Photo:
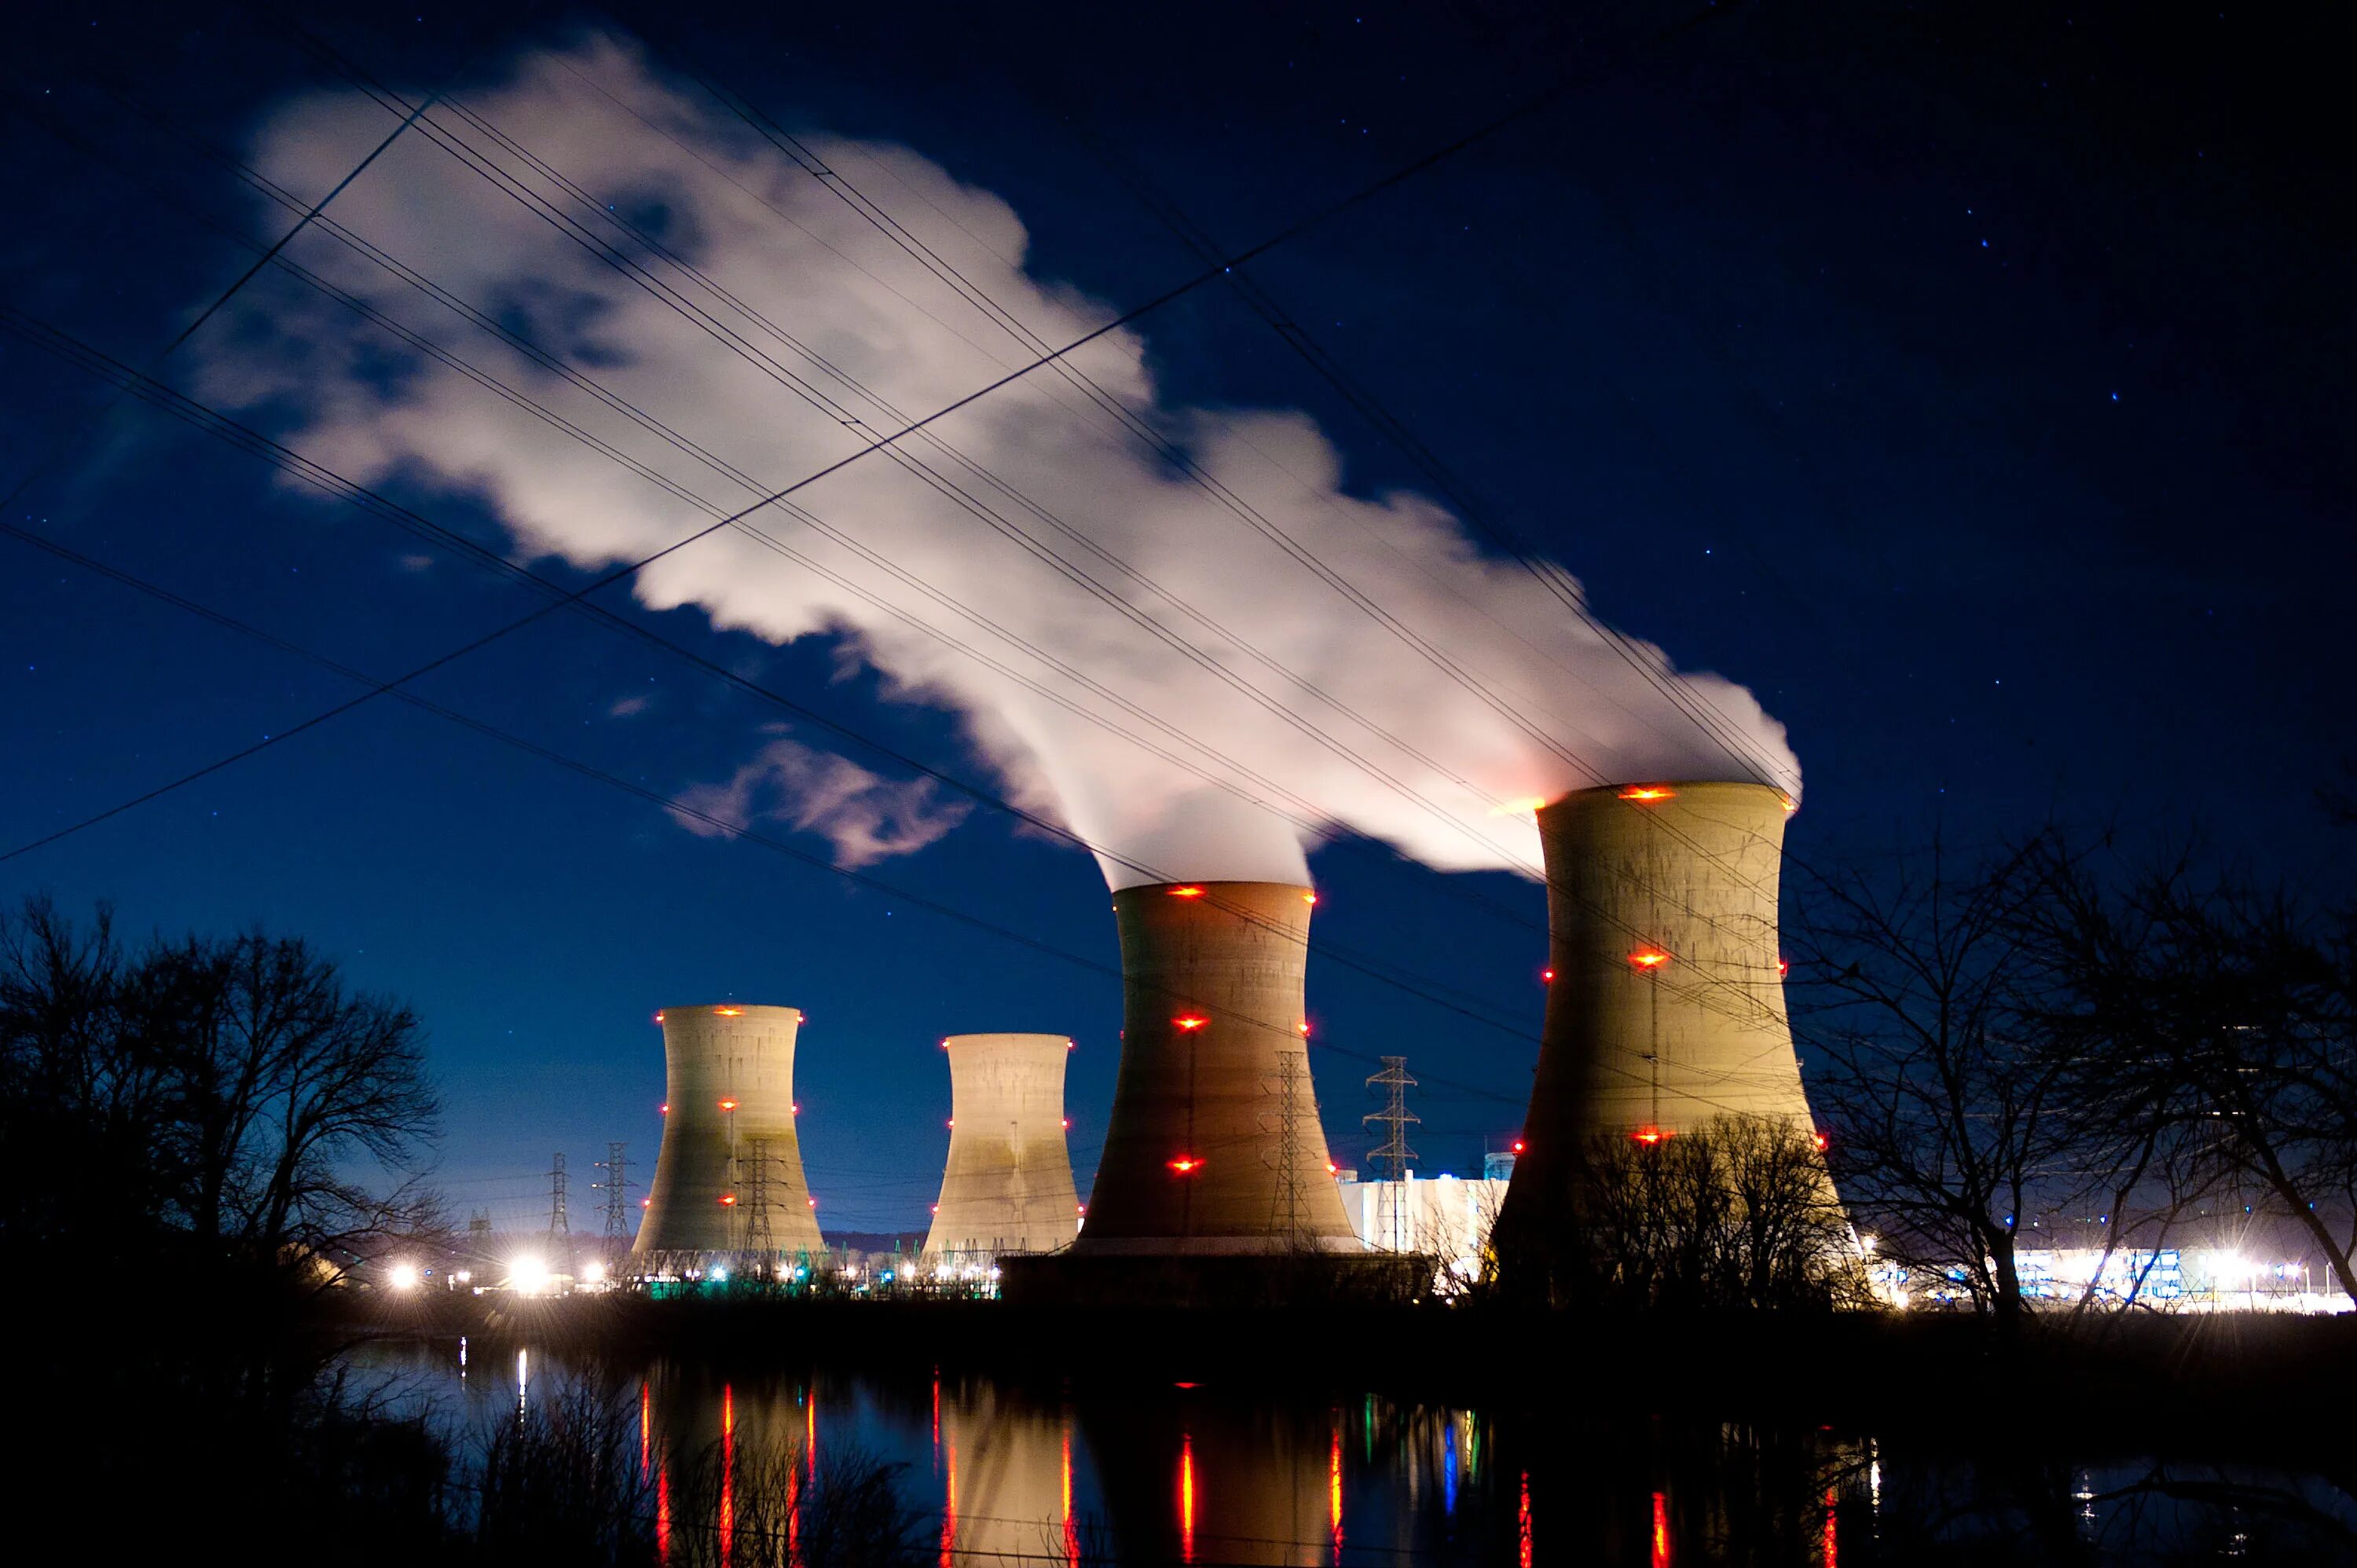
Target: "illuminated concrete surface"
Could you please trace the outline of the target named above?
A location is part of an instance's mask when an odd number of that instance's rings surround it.
[[[785,1253],[821,1249],[821,1238],[800,1155],[793,1092],[794,1051],[802,1014],[793,1007],[718,1004],[662,1010],[667,1091],[663,1137],[632,1256],[643,1262],[655,1254],[743,1253],[760,1249]]]
[[[1137,886],[1114,894],[1125,978],[1125,1032],[1116,1092],[1077,1256],[1221,1254],[1360,1250],[1337,1191],[1310,1080],[1303,1008],[1308,931],[1314,897],[1306,887],[1256,881]]]
[[[1763,1119],[1813,1133],[1786,1013],[1778,936],[1778,899],[1787,803],[1779,790],[1751,783],[1684,782],[1576,791],[1538,811],[1548,884],[1551,983],[1524,1144],[1499,1221],[1501,1239],[1520,1239],[1525,1225],[1559,1223],[1570,1211],[1577,1149],[1597,1134],[1677,1135],[1722,1114]]]
[[[1079,1205],[1065,1138],[1063,1093],[1070,1039],[1059,1035],[999,1033],[952,1036],[943,1043],[951,1069],[952,1110],[950,1144],[940,1197],[926,1243],[927,1252],[1048,1252],[1071,1245],[1078,1229]]]

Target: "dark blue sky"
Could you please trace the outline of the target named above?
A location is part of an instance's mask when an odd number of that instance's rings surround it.
[[[1126,306],[1194,272],[1193,258],[1097,157],[1109,147],[1231,251],[1252,243],[1563,79],[1553,106],[1272,252],[1253,275],[1518,535],[1577,573],[1611,621],[1752,687],[1789,728],[1809,779],[1793,852],[1826,859],[2018,831],[2053,811],[2165,833],[2195,825],[2261,866],[2336,877],[2348,858],[2312,800],[2351,750],[2351,187],[2325,39],[2241,11],[2062,10],[1994,26],[1970,6],[1633,8],[1566,30],[1544,7],[1161,9],[834,9],[754,21],[690,6],[625,18],[665,57],[693,59],[787,125],[905,143],[1010,202],[1033,229],[1032,271]],[[662,1094],[657,1006],[731,997],[802,1005],[805,1160],[831,1228],[920,1225],[946,1143],[942,1033],[1013,1027],[1072,1034],[1073,1152],[1086,1183],[1118,1057],[1112,980],[746,844],[692,838],[646,803],[382,700],[60,843],[0,862],[0,894],[113,899],[135,929],[265,925],[306,935],[424,1011],[450,1102],[445,1162],[454,1205],[522,1225],[543,1217],[550,1153],[571,1155],[576,1229],[608,1138],[651,1169]],[[253,232],[257,217],[204,149],[241,147],[264,113],[323,69],[267,23],[130,7],[52,11],[6,68],[5,300],[14,311],[142,366],[246,263],[199,215]],[[383,673],[421,662],[525,611],[533,599],[454,558],[407,571],[416,541],[379,521],[273,484],[263,464],[128,404],[92,425],[101,383],[14,335],[0,334],[0,494],[50,457],[8,520],[345,662]],[[0,854],[168,780],[351,695],[336,676],[0,538]],[[1472,913],[1426,872],[1363,843],[1318,854],[1320,935],[1382,971],[1447,983],[1501,1028],[1331,961],[1312,972],[1318,1092],[1348,1164],[1375,1054],[1489,1091],[1426,1090],[1425,1167],[1464,1170],[1517,1125],[1540,1006],[1539,891],[1501,875],[1473,879],[1524,924]],[[422,694],[663,793],[729,773],[774,714],[645,646],[561,615],[426,679]],[[1211,287],[1140,324],[1175,398],[1309,409],[1341,447],[1357,493],[1426,481],[1232,295]],[[1109,968],[1117,959],[1103,883],[1089,861],[985,815],[877,875]],[[599,17],[544,8],[486,40],[475,15],[352,6],[317,25],[339,50],[404,88],[472,79]],[[617,594],[608,605],[927,760],[973,775],[948,722],[836,679],[832,650],[713,635],[692,611],[649,617]],[[493,540],[490,521],[435,503],[436,519]]]

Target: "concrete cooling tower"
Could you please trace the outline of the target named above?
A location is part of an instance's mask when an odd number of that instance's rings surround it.
[[[657,1015],[663,1027],[667,1089],[663,1137],[632,1256],[640,1273],[671,1266],[707,1266],[724,1254],[753,1262],[823,1248],[802,1167],[795,1122],[793,1061],[801,1012],[785,1006],[716,1004],[667,1008]]]
[[[1541,1048],[1520,1156],[1497,1225],[1501,1248],[1525,1244],[1565,1227],[1576,1206],[1576,1174],[1582,1144],[1601,1133],[1653,1141],[1693,1130],[1718,1115],[1760,1118],[1813,1133],[1785,1009],[1778,932],[1778,900],[1787,798],[1773,789],[1751,783],[1688,782],[1579,790],[1538,811],[1548,885],[1551,975]]]
[[[1124,1044],[1114,1101],[1084,1226],[1072,1251],[1079,1256],[1207,1255],[1360,1250],[1335,1186],[1308,1070],[1304,999],[1307,938],[1314,896],[1307,887],[1261,881],[1136,886],[1114,894],[1125,985]]]
[[[926,1244],[928,1253],[1012,1253],[1056,1251],[1072,1244],[1080,1211],[1064,1133],[1063,1087],[1070,1039],[1054,1034],[962,1034],[944,1040],[952,1073],[952,1108],[950,1145],[941,1193]]]

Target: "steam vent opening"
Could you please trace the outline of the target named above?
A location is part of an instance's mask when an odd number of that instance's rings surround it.
[[[1065,1074],[1071,1041],[1060,1034],[998,1033],[955,1035],[943,1041],[951,1068],[952,1105],[949,1153],[925,1251],[932,1254],[1046,1253],[1072,1244],[1081,1213],[1066,1142],[1063,1108]]]
[[[802,1014],[794,1007],[733,1004],[662,1009],[668,1106],[660,1149],[632,1257],[642,1270],[660,1262],[693,1264],[717,1254],[733,1258],[816,1251],[823,1246],[802,1166],[795,1122],[792,1066]]]
[[[1785,1010],[1777,911],[1788,798],[1775,789],[1750,783],[1704,781],[1580,790],[1537,812],[1548,886],[1551,971],[1540,1052],[1519,1160],[1497,1224],[1501,1260],[1548,1247],[1576,1226],[1577,1153],[1599,1137],[1674,1137],[1723,1116],[1760,1119],[1813,1133]]]
[[[1114,1104],[1077,1256],[1224,1255],[1361,1251],[1332,1176],[1301,1030],[1311,892],[1296,885],[1254,881],[1136,886],[1114,894],[1123,958],[1125,1002],[1123,1048]]]

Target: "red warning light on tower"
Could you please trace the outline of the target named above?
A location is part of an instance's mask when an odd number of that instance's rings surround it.
[[[732,1112],[737,1108],[738,1101],[732,1098],[724,1098],[718,1101],[718,1108],[724,1112]]]
[[[1657,970],[1670,962],[1670,955],[1657,949],[1646,948],[1631,952],[1629,958],[1631,965],[1641,970],[1649,971]]]
[[[1180,898],[1198,898],[1205,896],[1205,889],[1200,886],[1189,885],[1171,887],[1168,891],[1169,896]]]
[[[1674,1135],[1674,1132],[1649,1125],[1636,1130],[1631,1133],[1632,1139],[1639,1144],[1650,1146],[1658,1144]]]
[[[1194,1031],[1205,1026],[1209,1020],[1202,1015],[1188,1015],[1176,1017],[1173,1022],[1177,1027],[1183,1031]]]
[[[735,1206],[737,1201],[737,1196],[731,1193],[719,1196],[718,1202],[721,1206],[727,1207]]]
[[[1619,792],[1619,799],[1634,802],[1649,803],[1674,798],[1675,791],[1665,786],[1632,786]]]
[[[1178,1175],[1186,1176],[1200,1168],[1203,1163],[1200,1159],[1190,1155],[1183,1154],[1167,1162],[1169,1168]]]

